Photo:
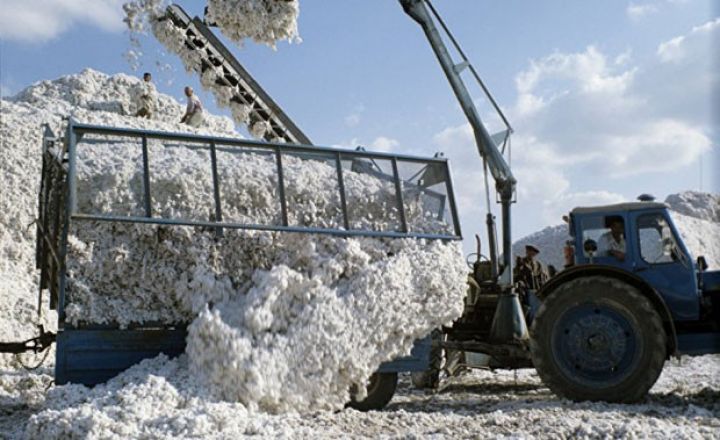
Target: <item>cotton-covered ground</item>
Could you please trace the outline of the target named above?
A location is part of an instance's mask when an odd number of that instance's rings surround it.
[[[78,386],[53,387],[46,395],[43,390],[51,380],[50,376],[18,373],[12,382],[5,380],[0,401],[0,436],[22,437],[24,425],[32,415],[45,408],[50,409],[33,418],[27,430],[27,438],[238,438],[247,436],[285,438],[357,438],[368,437],[391,438],[586,438],[711,439],[720,437],[720,355],[711,355],[667,362],[660,379],[643,402],[631,405],[592,403],[574,403],[558,399],[545,388],[532,370],[506,371],[477,371],[444,381],[440,391],[427,394],[413,389],[406,378],[402,378],[395,397],[384,411],[364,413],[349,409],[338,412],[319,411],[303,414],[293,412],[280,415],[248,412],[244,406],[198,397],[204,391],[182,365],[185,361],[152,360],[133,368],[122,376],[92,390]],[[53,409],[64,409],[62,414],[55,413]]]

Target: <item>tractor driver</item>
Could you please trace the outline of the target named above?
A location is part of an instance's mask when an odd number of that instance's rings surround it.
[[[622,219],[617,217],[615,217],[610,220],[610,230],[604,233],[600,238],[598,244],[598,249],[606,253],[607,256],[612,256],[620,261],[624,261],[625,257],[626,247],[624,235],[624,223]]]

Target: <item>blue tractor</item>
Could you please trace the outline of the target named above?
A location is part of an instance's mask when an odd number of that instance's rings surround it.
[[[574,250],[574,255],[567,268],[551,279],[536,293],[542,304],[533,318],[530,345],[533,363],[544,383],[557,394],[575,400],[635,401],[643,397],[656,381],[667,357],[683,355],[697,355],[720,352],[720,271],[708,271],[703,256],[694,260],[678,234],[666,205],[648,200],[607,206],[574,209],[569,216],[570,249]]]
[[[492,176],[501,210],[502,238],[497,241],[495,223],[489,207],[487,216],[488,258],[473,263],[464,313],[451,327],[434,332],[432,348],[426,370],[414,379],[417,386],[428,387],[436,385],[442,358],[460,354],[468,366],[514,368],[534,366],[545,384],[556,394],[575,400],[635,401],[644,396],[658,378],[666,359],[674,355],[696,355],[720,352],[720,271],[708,271],[704,258],[693,259],[677,233],[666,206],[642,196],[639,202],[587,208],[576,208],[570,213],[567,267],[538,289],[519,285],[515,279],[512,261],[511,206],[515,200],[516,180],[503,154],[512,128],[457,42],[429,0],[399,0],[405,12],[419,24],[426,36],[472,129],[484,170]],[[479,83],[507,129],[492,137],[479,117],[479,113],[461,75],[468,72]],[[448,40],[455,53],[454,58],[443,40]]]

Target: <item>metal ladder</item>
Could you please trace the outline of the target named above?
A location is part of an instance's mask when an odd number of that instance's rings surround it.
[[[310,140],[292,121],[279,106],[263,89],[242,66],[227,48],[213,33],[200,17],[191,18],[180,6],[173,4],[166,9],[167,18],[171,20],[174,25],[185,30],[185,44],[188,48],[197,52],[201,57],[201,62],[196,71],[201,75],[208,68],[212,67],[223,71],[223,76],[217,79],[219,84],[234,88],[235,92],[231,100],[251,108],[249,119],[252,123],[263,122],[267,123],[269,128],[263,135],[262,140],[276,142],[280,140],[285,143],[308,145],[313,145]]]

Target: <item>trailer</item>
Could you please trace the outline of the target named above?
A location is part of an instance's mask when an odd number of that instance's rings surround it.
[[[220,237],[229,230],[254,230],[284,233],[328,234],[336,237],[419,238],[434,240],[461,240],[461,235],[448,160],[441,157],[424,157],[281,143],[271,143],[239,139],[88,125],[69,119],[64,137],[57,137],[46,126],[43,141],[43,163],[37,227],[37,266],[40,272],[39,308],[46,290],[50,296],[50,308],[58,312],[58,330],[56,338],[55,382],[59,385],[70,383],[94,385],[105,381],[138,362],[162,353],[174,357],[184,352],[188,322],[161,323],[145,322],[122,326],[114,324],[68,323],[66,311],[68,304],[68,240],[73,231],[90,222],[154,225],[166,227],[188,227]],[[200,149],[208,154],[207,168],[212,176],[211,216],[206,220],[161,216],[153,206],[152,180],[153,158],[150,147],[172,149]],[[126,150],[128,141],[136,142],[137,162],[141,164],[142,204],[133,213],[85,212],[78,207],[78,169],[82,166],[80,153],[85,147],[103,148],[107,155],[119,154],[119,141]],[[278,184],[276,202],[281,215],[277,223],[241,223],[225,220],[223,184],[218,168],[219,153],[260,155],[273,161]],[[341,202],[341,224],[337,228],[290,224],[287,213],[299,209],[286,196],[284,160],[290,156],[306,161],[324,161],[334,166],[336,179],[327,186],[338,189]],[[349,172],[362,173],[387,182],[395,189],[395,207],[401,220],[396,229],[361,229],[354,227],[346,201],[345,176]],[[425,370],[430,350],[430,338],[423,338],[416,343],[410,355],[382,365],[369,383],[369,400],[374,398],[373,389],[387,393],[389,383],[397,383],[397,372]],[[406,219],[407,197],[421,198],[445,228],[432,232],[417,229]],[[41,338],[44,347],[53,339],[45,332]],[[85,186],[82,191],[94,191]]]

